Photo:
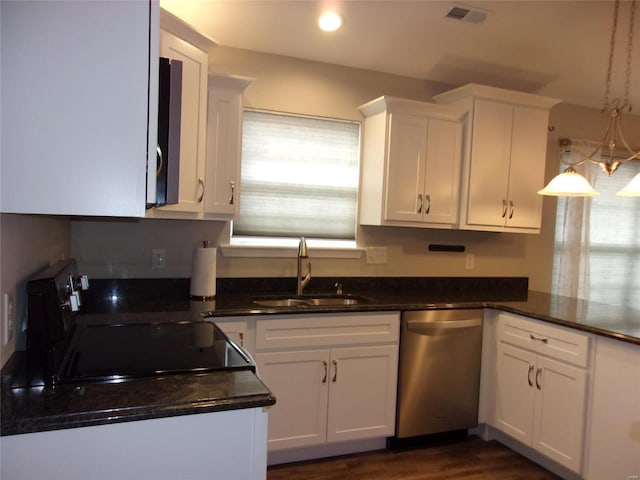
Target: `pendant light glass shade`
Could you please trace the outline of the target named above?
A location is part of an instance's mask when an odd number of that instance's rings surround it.
[[[536,193],[547,196],[565,196],[582,197],[599,195],[584,177],[575,171],[572,167],[568,167],[563,173],[558,175],[551,180],[545,188]]]
[[[640,196],[640,172],[622,189],[616,195],[623,196]]]

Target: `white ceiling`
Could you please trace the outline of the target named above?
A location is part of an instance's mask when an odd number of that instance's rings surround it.
[[[609,0],[554,1],[524,0],[496,1],[384,0],[162,0],[160,5],[212,38],[220,45],[313,60],[458,85],[475,82],[550,96],[573,104],[602,107],[614,2]],[[621,3],[613,86],[613,94],[619,96],[623,93],[625,55],[630,1]],[[640,110],[640,6],[635,19],[634,60],[631,88],[632,102]],[[318,12],[330,2],[343,15],[344,23],[340,30],[330,34],[322,32],[316,27]],[[455,5],[484,10],[489,14],[482,25],[445,18],[446,13]]]

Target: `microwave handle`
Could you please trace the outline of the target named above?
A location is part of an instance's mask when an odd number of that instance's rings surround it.
[[[162,170],[163,166],[163,154],[160,145],[157,145],[157,163],[156,176],[158,176]]]

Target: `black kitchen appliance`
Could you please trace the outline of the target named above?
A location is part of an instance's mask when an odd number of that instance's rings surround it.
[[[105,315],[81,314],[83,293],[89,286],[88,278],[78,275],[75,260],[66,260],[51,267],[27,283],[28,310],[26,378],[21,379],[24,385],[34,386],[95,381],[110,381],[171,374],[201,373],[219,370],[256,370],[252,360],[213,323],[190,316],[189,312],[174,312],[169,315],[153,314],[112,313]],[[162,320],[153,321],[156,316]]]
[[[178,203],[179,183],[181,117],[182,95],[182,69],[183,65],[181,61],[160,57],[159,64],[157,142],[156,189],[156,202],[147,204],[147,208]]]

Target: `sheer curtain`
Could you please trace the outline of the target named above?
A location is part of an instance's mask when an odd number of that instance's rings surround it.
[[[610,178],[598,165],[588,164],[575,168],[587,178],[600,195],[595,197],[559,197],[557,207],[556,232],[552,291],[557,294],[614,304],[640,307],[640,198],[616,196],[616,192],[640,171],[640,162],[633,161],[623,164]],[[593,142],[582,141],[578,148],[590,153],[594,149]]]

